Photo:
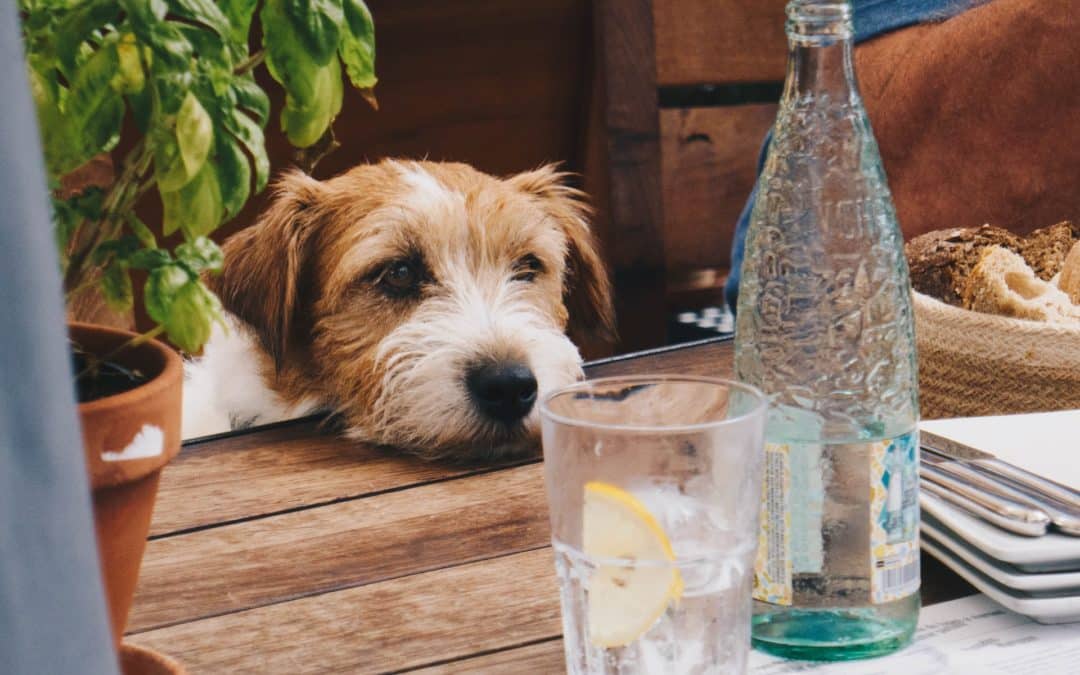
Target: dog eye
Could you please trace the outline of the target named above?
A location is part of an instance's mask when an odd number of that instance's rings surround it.
[[[381,286],[395,295],[405,295],[416,291],[419,287],[423,276],[419,266],[415,262],[407,260],[400,260],[391,263],[384,268],[379,280]]]
[[[544,271],[543,263],[533,254],[527,254],[516,261],[513,268],[514,272],[513,277],[514,280],[529,282],[534,281],[538,275]]]

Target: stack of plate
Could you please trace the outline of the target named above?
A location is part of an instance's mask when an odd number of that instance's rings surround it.
[[[920,499],[923,513],[921,529],[923,548],[992,599],[1007,608],[1042,623],[1062,623],[1080,620],[1080,538],[1052,532],[1034,538],[1009,533],[923,490]],[[1075,476],[1080,473],[1080,410],[1058,413],[926,422],[922,428],[992,453],[1000,458],[1076,488]]]

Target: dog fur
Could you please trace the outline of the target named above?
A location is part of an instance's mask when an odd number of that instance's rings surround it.
[[[518,423],[506,426],[480,414],[465,384],[465,372],[479,363],[522,362],[533,372],[540,394],[581,378],[580,357],[573,340],[613,339],[613,316],[609,283],[591,234],[582,193],[564,184],[565,175],[549,166],[500,180],[462,164],[390,161],[359,167],[322,182],[295,171],[276,182],[275,198],[261,220],[225,242],[225,271],[209,281],[228,311],[227,325],[216,329],[202,356],[188,363],[184,402],[184,436],[189,437],[321,411],[334,412],[351,438],[402,448],[429,458],[490,459],[536,447],[537,405]]]

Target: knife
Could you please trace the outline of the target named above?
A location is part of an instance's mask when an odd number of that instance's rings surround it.
[[[924,478],[920,483],[921,495],[933,496],[975,517],[985,521],[1007,531],[1029,537],[1038,537],[1046,534],[1046,524],[1028,523],[1003,517],[977,503],[932,482]]]
[[[920,444],[925,448],[954,460],[960,461],[982,472],[1015,484],[1038,495],[1046,497],[1076,510],[1080,510],[1080,492],[1030,472],[998,459],[992,454],[920,429]]]
[[[924,463],[919,467],[920,487],[978,517],[1004,529],[1026,536],[1035,537],[1045,534],[1050,523],[1050,518],[1045,512],[1008,499],[985,493],[962,481],[956,479]]]
[[[949,459],[931,450],[927,450],[922,456],[922,461],[932,466],[936,469],[989,494],[1040,510],[1047,515],[1055,529],[1066,535],[1080,536],[1080,512],[1060,503],[1005,482],[980,471],[975,470],[965,463]]]

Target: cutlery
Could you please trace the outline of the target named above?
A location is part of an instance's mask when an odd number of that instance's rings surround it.
[[[962,461],[973,468],[996,477],[1001,478],[1038,495],[1046,497],[1072,509],[1080,511],[1080,493],[1076,490],[1025,470],[997,458],[992,454],[932,433],[927,431],[920,430],[920,444],[926,449],[954,460]]]
[[[1042,511],[1047,515],[1056,530],[1069,535],[1080,535],[1080,513],[1058,502],[993,477],[988,474],[970,468],[966,463],[951,460],[928,449],[922,456],[922,460],[936,469],[987,493],[1013,501]]]
[[[924,463],[919,470],[921,480],[920,487],[930,493],[963,509],[968,512],[1001,528],[1025,536],[1036,537],[1045,534],[1050,523],[1050,517],[1043,511],[1008,499],[985,493]]]

